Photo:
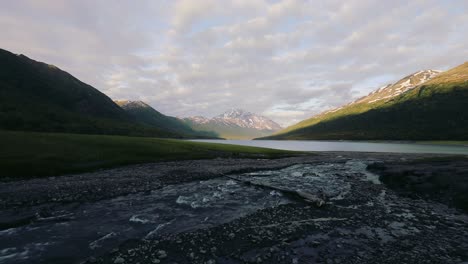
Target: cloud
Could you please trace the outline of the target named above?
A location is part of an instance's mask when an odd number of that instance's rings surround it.
[[[413,1],[338,0],[322,1],[288,0],[271,1],[265,0],[237,0],[227,1],[205,0],[160,1],[140,1],[138,5],[125,1],[24,1],[8,1],[0,11],[1,47],[16,53],[24,53],[32,58],[56,65],[97,88],[115,99],[133,99],[144,100],[163,113],[180,116],[197,115],[214,116],[228,108],[239,107],[266,115],[284,125],[296,122],[333,107],[339,106],[357,98],[386,83],[422,69],[446,69],[466,61],[468,54],[468,5],[462,1],[417,0]]]

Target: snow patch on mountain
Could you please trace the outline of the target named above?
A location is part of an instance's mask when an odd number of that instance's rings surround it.
[[[393,84],[389,84],[384,86],[364,97],[357,100],[352,103],[359,103],[364,102],[371,103],[392,98],[402,94],[430,80],[435,77],[441,73],[441,71],[433,70],[424,70],[415,73],[404,78]]]
[[[120,100],[114,100],[115,103],[121,107],[125,109],[142,108],[149,108],[150,106],[142,101],[121,100]]]
[[[278,124],[272,120],[266,117],[262,116],[240,109],[231,109],[223,113],[210,119],[200,116],[188,117],[184,119],[200,124],[213,123],[222,124],[226,126],[238,127],[245,128],[250,128],[258,130],[266,130],[277,131],[283,128]]]
[[[317,116],[322,116],[331,113],[336,112],[348,106],[359,103],[366,103],[371,104],[383,100],[387,100],[402,94],[419,86],[439,75],[443,71],[435,70],[422,70],[408,76],[400,80],[395,83],[385,85],[370,93],[369,94],[343,106],[322,112]]]

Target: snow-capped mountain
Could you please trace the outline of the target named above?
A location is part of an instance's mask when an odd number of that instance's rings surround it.
[[[212,120],[219,122],[226,123],[224,124],[234,125],[245,128],[253,128],[259,130],[270,130],[275,131],[281,129],[281,126],[267,117],[262,116],[249,112],[239,109],[230,109],[224,113],[213,118]]]
[[[435,77],[441,73],[441,71],[435,70],[423,70],[407,76],[395,83],[386,85],[372,92],[368,95],[355,101],[354,103],[359,103],[364,102],[371,103],[392,98],[408,91],[430,80]]]
[[[260,135],[267,135],[272,133],[281,129],[280,125],[268,118],[263,116],[239,109],[232,109],[212,118],[207,118],[200,116],[188,117],[182,119],[185,121],[195,129],[200,130],[209,130],[214,131],[226,138],[252,138],[257,137]]]
[[[114,100],[115,103],[121,107],[125,109],[129,109],[146,108],[150,108],[152,107],[142,101],[121,100]]]
[[[146,103],[142,101],[120,100],[113,101],[124,110],[131,119],[143,125],[160,129],[173,132],[184,136],[190,138],[217,138],[217,135],[214,133],[209,133],[205,132],[195,131],[183,121],[178,118],[170,116],[165,115],[156,110],[152,107]]]
[[[465,104],[468,100],[468,62],[451,69],[443,72],[432,70],[420,71],[405,77],[394,83],[382,87],[362,98],[336,109],[327,111],[298,123],[263,139],[326,139],[367,140],[371,139],[388,140],[463,140],[467,139],[468,115]]]
[[[423,70],[410,75],[409,75],[394,83],[383,86],[374,91],[369,94],[343,106],[326,111],[317,116],[322,116],[327,114],[332,113],[352,105],[357,104],[364,103],[371,104],[380,101],[384,100],[388,100],[421,85],[439,75],[443,71],[433,70]]]

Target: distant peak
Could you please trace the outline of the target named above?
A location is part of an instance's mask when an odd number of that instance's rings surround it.
[[[134,101],[128,100],[114,100],[115,103],[121,107],[128,107],[132,108],[143,107],[150,107],[149,105],[142,101],[138,100]]]
[[[241,113],[248,112],[244,110],[239,108],[231,108],[227,110],[226,109],[225,113]]]
[[[231,108],[223,113],[210,119],[208,118],[198,116],[194,116],[187,118],[185,118],[197,123],[201,124],[205,123],[209,123],[226,125],[232,127],[251,128],[259,130],[271,130],[276,131],[282,128],[281,126],[272,120],[266,117],[241,109],[235,108]]]
[[[251,113],[242,109],[236,108],[232,108],[226,111],[222,114],[217,117],[230,118],[235,118],[242,117],[242,116],[251,114]]]

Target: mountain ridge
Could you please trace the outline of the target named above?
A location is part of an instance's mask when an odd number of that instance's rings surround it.
[[[321,113],[278,132],[271,136],[259,139],[363,139],[419,140],[426,139],[468,139],[468,120],[468,114],[464,107],[463,99],[468,96],[468,62],[447,71],[441,72],[432,70],[420,71],[402,78],[394,84],[381,87],[368,95],[341,107]],[[460,127],[453,126],[454,122],[458,122]],[[411,82],[411,77],[419,77]]]
[[[230,139],[250,139],[255,137],[267,135],[271,134],[275,131],[281,129],[281,126],[269,118],[240,109],[232,108],[219,115],[212,118],[208,118],[201,116],[186,117],[182,119],[195,130],[209,130],[217,132],[222,137]]]
[[[319,116],[324,115],[331,112],[335,112],[343,108],[351,105],[365,102],[366,103],[371,104],[383,100],[387,100],[397,96],[410,90],[415,88],[420,85],[432,79],[443,71],[427,69],[429,70],[422,70],[406,76],[399,80],[394,83],[387,84],[371,92],[365,96],[359,98],[349,103],[333,109],[327,110],[316,115],[310,118],[313,118]]]
[[[207,131],[196,131],[194,130],[182,120],[178,118],[170,116],[165,115],[160,112],[156,110],[148,104],[142,101],[136,100],[137,101],[127,100],[115,100],[113,101],[128,113],[134,120],[146,126],[155,127],[183,135],[187,137],[206,138],[217,138],[218,136],[216,133]]]
[[[0,48],[0,129],[6,130],[48,132],[121,135],[162,137],[185,138],[186,136],[173,131],[166,130],[159,127],[143,125],[137,121],[123,109],[116,104],[109,97],[92,86],[81,81],[69,73],[53,65],[31,59],[24,55],[18,55]]]

